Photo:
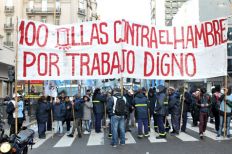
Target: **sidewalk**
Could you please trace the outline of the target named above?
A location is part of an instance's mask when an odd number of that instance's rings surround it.
[[[37,121],[35,120],[30,120],[30,118],[27,114],[28,113],[25,113],[26,115],[26,121],[24,121],[23,126],[30,127],[32,125],[37,123]],[[4,128],[5,132],[5,134],[9,134],[10,130],[10,127],[7,122],[7,119],[2,120],[5,122]]]

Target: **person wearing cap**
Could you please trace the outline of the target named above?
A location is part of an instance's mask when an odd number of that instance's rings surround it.
[[[8,116],[11,116],[11,120],[9,121],[10,125],[10,135],[13,134],[15,134],[15,121],[16,117],[18,120],[17,124],[18,132],[19,132],[22,126],[23,122],[25,119],[24,107],[24,103],[22,97],[18,94],[14,94],[13,97],[13,99],[9,102],[7,106],[6,111],[8,114]],[[15,98],[17,97],[17,99],[18,103],[15,102]],[[16,110],[15,110],[17,107],[17,115],[15,114]]]
[[[83,96],[84,103],[83,112],[83,118],[85,126],[85,129],[84,134],[90,134],[91,130],[91,114],[93,106],[92,101],[91,103],[90,99],[88,95],[84,95],[86,96]]]
[[[154,110],[154,114],[157,115],[157,119],[158,133],[160,135],[155,138],[159,139],[166,138],[166,134],[164,126],[164,122],[163,120],[165,119],[166,113],[166,106],[164,102],[165,102],[166,96],[166,89],[163,85],[159,85],[156,90],[157,94],[157,100],[155,104]]]
[[[177,90],[176,92],[174,87],[169,87],[168,90],[168,96],[169,94],[168,101],[168,106],[169,112],[171,115],[171,120],[172,126],[173,132],[172,130],[171,135],[177,135],[179,134],[180,126],[180,95],[178,91]]]
[[[138,138],[143,138],[143,136],[148,137],[149,137],[148,122],[148,100],[144,94],[144,92],[141,88],[138,92],[138,93],[133,100],[133,105],[134,105],[137,117],[138,125]],[[144,126],[144,133],[143,135],[143,131],[142,126]]]

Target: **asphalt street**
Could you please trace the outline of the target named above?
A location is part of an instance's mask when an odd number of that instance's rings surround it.
[[[151,136],[149,138],[137,139],[137,129],[133,127],[132,132],[126,133],[126,146],[119,145],[115,148],[110,145],[110,141],[111,141],[108,137],[108,131],[106,130],[102,132],[104,133],[96,134],[93,130],[90,135],[83,135],[82,138],[75,137],[73,138],[68,138],[65,133],[63,136],[57,135],[52,136],[52,132],[47,132],[47,138],[43,140],[36,138],[35,139],[36,144],[32,150],[30,150],[30,154],[94,154],[232,154],[232,139],[222,138],[224,137],[217,138],[214,129],[213,130],[214,124],[209,124],[203,140],[199,139],[198,131],[198,127],[192,127],[189,122],[186,133],[182,133],[178,136],[172,136],[168,134],[166,140],[159,140],[155,139],[156,134],[153,129],[150,133]],[[33,125],[31,128],[36,130],[37,125]]]

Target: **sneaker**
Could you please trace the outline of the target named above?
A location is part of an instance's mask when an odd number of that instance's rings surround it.
[[[203,134],[200,134],[200,139],[203,139]]]
[[[227,138],[230,138],[232,136],[228,135],[227,134]]]
[[[149,133],[145,133],[144,136],[145,137],[149,137],[150,136]]]
[[[138,138],[141,138],[139,139],[143,138],[143,135],[138,135]]]
[[[87,135],[88,133],[89,132],[85,130],[83,134]]]
[[[216,137],[220,137],[220,135],[218,133]]]
[[[112,145],[112,147],[116,148],[117,146],[116,145]]]
[[[172,136],[178,135],[178,132],[174,131],[173,131],[169,134]]]
[[[111,138],[112,136],[112,134],[108,134],[108,138]]]
[[[127,129],[126,132],[131,132],[131,129]]]
[[[156,139],[162,139],[166,138],[166,134],[165,136],[157,136]]]
[[[66,135],[69,137],[74,137],[73,134],[68,134],[70,135]]]
[[[126,144],[124,143],[119,144],[123,146]]]

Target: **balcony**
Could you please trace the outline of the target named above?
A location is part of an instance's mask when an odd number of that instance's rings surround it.
[[[5,11],[3,12],[8,13],[14,13],[14,6],[5,6]]]
[[[78,14],[84,16],[85,16],[85,9],[78,8]]]
[[[54,7],[49,7],[45,10],[44,10],[41,8],[26,8],[26,13],[29,15],[36,15],[34,14],[43,15],[54,14],[54,11],[56,11],[56,15],[59,16],[60,16],[61,12],[61,8],[56,8],[56,10],[54,10]]]
[[[98,17],[97,13],[92,13],[92,17],[93,17],[97,19]]]
[[[4,24],[4,30],[9,30],[7,31],[12,30],[14,29],[14,24],[10,23],[11,24]]]
[[[13,48],[13,42],[7,41],[8,42],[3,42],[4,46],[7,46]]]

